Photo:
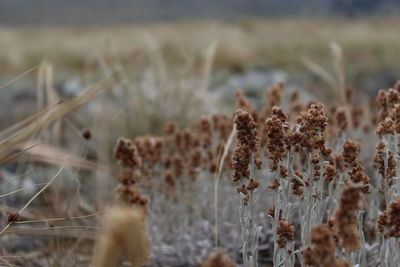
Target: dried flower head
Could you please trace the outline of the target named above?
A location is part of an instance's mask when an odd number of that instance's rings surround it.
[[[365,174],[364,169],[358,162],[354,166],[348,173],[351,180],[354,184],[362,183],[364,186],[362,191],[365,193],[370,193],[369,182],[369,177]]]
[[[206,135],[211,136],[212,134],[212,125],[211,120],[207,117],[203,116],[200,121],[199,128],[201,133]]]
[[[337,177],[338,173],[334,165],[328,164],[324,166],[324,176],[325,180],[330,182],[334,180],[335,177]]]
[[[251,156],[259,149],[259,138],[257,135],[257,127],[255,122],[251,115],[247,112],[239,109],[236,113],[234,120],[237,132],[237,145],[234,152],[233,157],[233,161],[232,168],[234,172],[233,177],[234,182],[238,181],[244,177],[249,178],[250,174],[249,169],[249,165],[251,160]]]
[[[119,183],[116,189],[116,194],[117,202],[123,205],[133,206],[136,205],[140,206],[147,211],[148,199],[142,196],[138,183],[140,179],[141,175],[140,166],[141,168],[142,161],[137,148],[130,140],[122,139],[122,138],[118,140],[117,145],[115,149],[115,156],[119,163],[122,167],[121,172],[118,179]]]
[[[175,122],[167,122],[164,127],[164,134],[168,136],[174,135],[177,129],[177,126]]]
[[[272,182],[268,187],[268,189],[272,190],[277,191],[280,185],[280,182],[279,184],[278,179],[273,179]]]
[[[182,176],[184,169],[184,162],[183,158],[179,155],[176,155],[172,157],[172,165],[174,172],[175,177],[180,178],[178,177]]]
[[[357,186],[348,186],[343,189],[340,197],[339,206],[335,212],[335,234],[338,239],[338,247],[344,248],[348,251],[355,251],[359,250],[361,245],[360,240],[357,224],[357,211],[361,208],[362,192],[361,188]]]
[[[314,226],[311,232],[311,242],[313,246],[301,249],[304,259],[304,263],[311,266],[320,267],[339,267],[346,266],[350,267],[351,265],[344,261],[335,258],[335,244],[333,235],[327,224],[319,224]]]
[[[165,139],[148,136],[142,136],[144,137],[139,137],[135,138],[134,143],[138,150],[139,155],[142,160],[142,164],[145,165],[153,165],[157,163],[162,161],[164,156],[164,140]]]
[[[8,223],[13,223],[17,222],[20,218],[20,215],[18,211],[12,211],[8,213],[7,218]]]
[[[203,152],[202,148],[197,148],[193,150],[191,154],[191,161],[190,163],[192,168],[197,168],[201,167],[203,160]]]
[[[390,112],[389,116],[392,120],[394,124],[393,125],[393,126],[395,133],[399,134],[400,132],[400,104],[395,104],[391,111]]]
[[[352,101],[352,100],[354,93],[354,88],[350,86],[347,86],[345,89],[346,100],[348,104],[349,102],[349,105]]]
[[[344,162],[347,167],[351,166],[355,164],[357,160],[357,158],[360,152],[360,144],[354,141],[348,140],[347,139],[343,145],[343,151],[342,153]]]
[[[382,142],[380,142],[376,147],[377,153],[376,153],[374,161],[379,171],[383,178],[390,179],[396,176],[397,172],[396,168],[397,164],[394,155],[394,153],[388,150],[386,145]],[[385,164],[385,163],[387,159],[387,164]]]
[[[378,223],[378,228],[381,233],[387,238],[392,238],[390,237],[399,238],[400,236],[400,197],[397,197],[394,201],[390,203],[386,210],[379,216]]]
[[[174,175],[171,171],[167,170],[165,173],[164,178],[167,185],[168,183],[168,185],[173,187],[175,185],[176,181],[176,179]]]
[[[253,162],[256,167],[258,170],[262,169],[262,161],[260,157],[260,155],[256,154],[254,158],[254,161]]]
[[[352,111],[352,118],[353,126],[354,128],[358,128],[360,125],[363,117],[365,113],[364,109],[361,107],[354,107]]]
[[[348,128],[349,124],[349,113],[347,108],[343,107],[338,107],[335,112],[335,120],[336,124],[341,131],[345,131]]]
[[[328,266],[332,264],[335,260],[335,246],[332,234],[327,225],[325,224],[320,224],[313,227],[311,231],[311,241],[314,247],[309,247],[302,250],[303,256],[304,254],[305,263],[312,266]]]
[[[136,206],[134,205],[140,206],[145,210],[147,210],[149,199],[143,196],[137,184],[125,185],[119,184],[116,189],[117,197],[117,201],[118,203],[130,206]]]
[[[286,157],[287,145],[285,141],[287,138],[287,121],[286,123],[287,116],[279,107],[275,106],[272,109],[272,116],[266,120],[265,125],[265,129],[268,139],[267,143],[268,157],[270,160],[269,166],[272,171],[277,170],[280,160],[281,161]]]
[[[120,138],[117,142],[114,153],[116,158],[121,166],[121,167],[135,169],[140,168],[142,163],[137,147],[135,146],[131,140]]]
[[[394,122],[391,117],[386,117],[385,119],[380,122],[377,128],[376,133],[377,135],[394,134],[394,130],[395,130],[394,126]]]
[[[399,104],[400,98],[400,96],[399,91],[393,89],[389,89],[387,93],[387,101],[389,109],[393,108],[395,106],[393,105]]]
[[[239,145],[244,145],[250,149],[254,154],[259,148],[259,138],[257,134],[257,125],[255,121],[251,115],[247,112],[242,110],[238,110],[235,115],[234,121],[237,132],[237,141]]]
[[[305,179],[304,178],[300,171],[295,171],[295,172],[291,181],[291,187],[293,194],[298,196],[301,198],[303,198],[304,194],[303,186],[307,186],[308,182],[303,180]]]
[[[236,94],[236,108],[239,110],[247,111],[252,116],[254,121],[257,122],[258,122],[258,115],[251,102],[247,99],[246,98],[243,93],[238,91]]]
[[[381,142],[379,142],[376,147],[377,152],[375,156],[374,162],[378,168],[380,174],[384,177],[386,176],[385,173],[385,163],[386,151],[386,147],[385,143]]]
[[[91,131],[87,129],[88,130],[86,130],[82,133],[82,137],[86,140],[90,140],[92,137]]]
[[[278,240],[277,241],[280,248],[284,248],[288,242],[290,242],[294,241],[295,228],[294,225],[288,222],[284,219],[280,219],[279,222],[279,224],[276,231],[278,238]]]
[[[324,145],[324,141],[323,134],[328,124],[328,119],[324,111],[324,106],[321,104],[311,104],[309,109],[305,112],[301,112],[299,116],[296,118],[296,122],[299,126],[299,131],[302,135],[300,140],[300,145],[310,151],[314,149],[322,148]]]
[[[128,168],[125,168],[121,169],[118,179],[119,183],[123,185],[130,185],[138,183],[141,177],[141,173],[140,170],[133,170]]]
[[[249,179],[247,186],[247,190],[252,191],[253,191],[259,187],[259,183],[255,180],[253,179]]]

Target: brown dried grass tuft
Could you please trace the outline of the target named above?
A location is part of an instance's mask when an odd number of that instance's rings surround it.
[[[4,162],[8,158],[15,147],[33,137],[37,136],[38,134],[64,116],[68,114],[89,101],[99,93],[110,88],[116,81],[116,77],[112,76],[85,90],[82,95],[65,100],[62,100],[44,110],[42,110],[22,122],[0,132],[0,162]]]
[[[122,255],[131,263],[133,267],[137,267],[141,266],[149,260],[150,254],[149,239],[146,225],[147,223],[147,217],[144,211],[141,207],[135,205],[130,207],[118,206],[110,207],[106,212],[104,218],[104,229],[98,241],[98,245],[94,257],[94,267],[107,267],[118,266],[118,261]]]

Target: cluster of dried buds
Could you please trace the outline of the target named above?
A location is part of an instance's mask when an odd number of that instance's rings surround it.
[[[336,248],[334,240],[334,236],[332,232],[329,228],[327,224],[320,224],[315,226],[314,226],[311,232],[311,242],[313,246],[304,248],[301,251],[304,259],[304,263],[308,265],[318,267],[322,266],[327,267],[350,267],[350,264],[342,260],[337,259],[335,255],[335,250]]]
[[[121,170],[119,178],[119,183],[117,187],[117,194],[118,200],[124,204],[131,205],[140,205],[147,209],[148,199],[142,196],[139,186],[139,182],[141,177],[141,173],[140,169],[142,164],[142,161],[137,148],[132,141],[126,139],[121,138],[117,142],[115,149],[115,157],[122,169]]]
[[[356,251],[360,249],[361,245],[360,237],[358,229],[357,220],[357,213],[361,208],[362,192],[362,188],[355,186],[348,186],[343,189],[339,202],[339,206],[336,210],[334,216],[334,230],[335,236],[338,240],[338,247],[343,248],[348,252]]]
[[[232,162],[233,176],[233,180],[235,183],[240,182],[241,184],[236,190],[243,195],[244,203],[247,204],[249,197],[249,191],[254,191],[260,184],[251,176],[250,165],[255,157],[254,157],[260,146],[260,141],[257,132],[257,125],[252,116],[246,111],[238,110],[235,115],[234,121],[237,133],[237,144],[233,154]]]
[[[359,161],[360,146],[359,143],[350,140],[346,140],[343,145],[343,149],[342,156],[344,163],[345,167],[349,168],[348,174],[352,183],[362,186],[363,193],[370,193],[369,177],[365,174],[364,169],[361,165]],[[344,181],[347,183],[349,181]]]
[[[380,107],[380,111],[378,119],[379,123],[376,132],[380,140],[380,141],[376,147],[375,165],[381,177],[380,182],[380,190],[385,193],[387,199],[387,192],[389,192],[394,182],[393,179],[397,174],[397,165],[395,157],[398,157],[400,152],[399,148],[400,146],[398,136],[400,132],[400,94],[398,88],[394,88],[387,91],[381,90],[379,91],[377,101]]]
[[[267,153],[269,160],[269,167],[271,171],[276,171],[280,165],[280,164],[287,155],[288,143],[288,139],[287,135],[288,129],[287,116],[279,107],[275,106],[272,109],[272,113],[271,117],[266,120],[265,125],[265,130],[267,138]]]
[[[209,118],[204,116],[194,127],[180,130],[175,122],[167,122],[164,127],[164,132],[162,136],[140,136],[131,141],[123,139],[119,140],[116,147],[115,155],[120,165],[123,169],[121,176],[128,176],[129,170],[134,170],[132,176],[138,176],[145,177],[143,185],[146,186],[157,184],[161,184],[160,192],[168,192],[178,184],[185,185],[196,179],[199,173],[206,171],[214,174],[218,168],[218,162],[223,153],[225,144],[232,130],[232,118],[222,114],[215,114]],[[223,171],[231,169],[232,150],[228,149],[225,159],[221,167]],[[130,179],[137,180],[137,177]]]
[[[277,233],[278,238],[277,242],[279,247],[282,248],[283,248],[287,245],[286,244],[291,242],[294,241],[295,229],[294,225],[293,224],[288,222],[284,219],[280,219],[279,222],[279,224],[276,231]]]
[[[325,141],[323,134],[328,124],[328,119],[324,111],[324,106],[319,103],[317,104],[311,104],[310,108],[306,111],[302,111],[298,117],[296,118],[296,122],[299,127],[298,131],[301,133],[299,140],[298,139],[300,146],[310,152],[314,149],[321,149],[321,151],[325,151],[324,147]]]
[[[399,197],[392,202],[390,204],[384,212],[379,216],[378,221],[378,228],[381,233],[387,238],[392,238],[390,237],[399,238],[400,236],[400,197]]]

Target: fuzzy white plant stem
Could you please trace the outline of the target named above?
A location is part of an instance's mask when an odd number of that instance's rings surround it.
[[[285,248],[280,248],[278,244],[278,239],[277,230],[279,226],[280,212],[282,212],[282,217],[289,221],[296,205],[290,202],[290,185],[291,179],[293,175],[292,168],[292,150],[288,150],[288,156],[287,160],[288,178],[283,178],[280,173],[279,169],[275,172],[278,177],[279,185],[277,192],[275,192],[275,205],[274,218],[270,218],[273,231],[274,248],[273,261],[274,266],[281,266],[290,267],[294,266],[294,254],[289,255],[288,250],[294,250],[294,243],[286,244]],[[281,162],[278,162],[277,166],[281,166]]]
[[[381,253],[381,260],[383,267],[389,267],[388,258],[388,254],[387,245],[388,241],[384,236],[383,239],[380,255]]]
[[[358,228],[361,244],[361,249],[359,252],[355,253],[355,257],[357,257],[352,261],[362,266],[366,266],[366,246],[367,246],[365,237],[363,229],[363,217],[365,213],[365,211],[364,210],[360,210],[357,215]]]
[[[249,196],[249,203],[250,215],[248,221],[249,219],[249,238],[248,238],[250,242],[250,255],[252,259],[252,266],[257,266],[257,262],[255,261],[256,257],[253,253],[257,253],[257,251],[255,251],[255,248],[256,244],[255,244],[253,236],[254,236],[254,230],[255,210],[255,206],[253,194],[254,194],[253,191],[250,191]]]
[[[256,192],[250,191],[247,205],[246,206],[244,196],[241,192],[241,205],[239,209],[239,213],[243,244],[242,245],[243,263],[245,267],[254,267],[258,266],[257,258],[258,248],[258,238],[260,234],[261,229],[259,227],[255,227],[255,214],[256,206],[254,194]],[[254,177],[254,167],[251,163],[249,167],[250,171],[250,177]]]
[[[271,216],[271,222],[273,233],[274,248],[273,259],[273,266],[277,266],[278,262],[278,249],[277,236],[276,232],[278,224],[279,210],[280,196],[279,192],[275,192],[275,206],[274,215],[273,219]]]
[[[247,237],[246,239],[247,234],[246,221],[244,211],[244,197],[241,192],[241,203],[239,209],[239,218],[241,227],[242,235],[242,251],[243,263],[245,267],[250,266],[248,265],[247,252],[247,247],[246,242],[247,244]]]
[[[279,253],[278,239],[277,234],[277,230],[279,222],[279,218],[281,207],[281,195],[280,191],[281,185],[280,185],[275,193],[275,203],[274,216],[275,217],[271,218],[271,222],[273,233],[274,246],[273,263],[274,266],[278,266],[280,260]],[[278,181],[282,181],[279,170],[276,174],[278,177]]]
[[[303,217],[301,222],[302,234],[302,242],[303,246],[309,246],[310,242],[309,237],[311,229],[311,214],[313,203],[312,193],[313,181],[312,176],[313,170],[311,161],[311,157],[310,153],[307,153],[307,177],[309,185],[309,186],[305,188],[306,190],[306,198],[302,200],[303,204],[303,208],[305,209],[305,213],[303,213]]]

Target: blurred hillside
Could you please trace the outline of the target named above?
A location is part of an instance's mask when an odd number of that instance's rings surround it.
[[[7,25],[102,25],[132,23],[159,22],[184,20],[221,19],[237,19],[251,17],[306,16],[328,16],[337,15],[351,17],[362,15],[396,15],[400,6],[400,1],[394,0],[311,0],[190,0],[67,0],[0,0],[0,24]]]

